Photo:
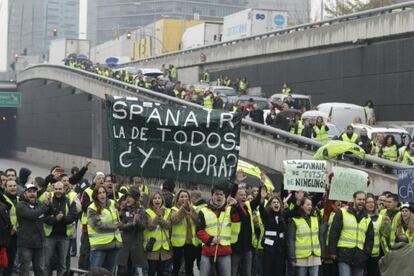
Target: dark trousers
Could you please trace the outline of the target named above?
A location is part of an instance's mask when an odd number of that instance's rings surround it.
[[[13,271],[14,264],[17,252],[17,236],[16,234],[12,236],[9,246],[7,248],[8,262],[9,260],[8,266],[4,271],[4,276],[11,276]]]
[[[378,263],[379,261],[379,257],[371,257],[368,259],[367,266],[367,272],[366,276],[380,276]]]
[[[329,263],[323,263],[322,267],[323,275],[326,276],[339,276],[339,272],[338,267],[336,262],[331,262]]]
[[[194,246],[190,244],[186,244],[182,247],[173,247],[173,251],[174,255],[173,260],[173,271],[172,275],[174,276],[178,276],[180,269],[182,261],[183,256],[184,257],[185,263],[185,270],[186,276],[192,276],[194,275],[193,271],[194,261],[196,260],[197,256],[197,247]]]
[[[282,254],[272,251],[265,251],[263,255],[263,275],[282,276],[287,275],[285,274],[286,270],[286,262],[284,257]]]
[[[80,269],[89,270],[90,264],[89,257],[90,251],[90,247],[88,235],[87,233],[82,232],[81,239],[80,253],[78,263],[78,265]]]
[[[43,253],[44,249],[42,248],[35,248],[37,249],[29,248],[19,248],[19,258],[21,263],[19,276],[29,276],[31,272],[30,268],[30,264],[32,264],[33,269],[34,273],[35,276],[42,276],[46,275],[46,274],[44,270],[44,258]]]
[[[166,261],[156,260],[148,260],[148,276],[153,276],[157,275],[158,276],[164,276],[164,269]]]

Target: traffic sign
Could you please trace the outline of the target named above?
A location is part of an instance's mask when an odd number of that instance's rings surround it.
[[[19,92],[0,92],[0,107],[10,107],[12,108],[21,107],[21,93]]]

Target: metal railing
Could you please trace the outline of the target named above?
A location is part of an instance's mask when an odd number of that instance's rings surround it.
[[[131,92],[131,96],[142,97],[160,102],[185,106],[190,106],[194,108],[203,109],[204,107],[198,104],[190,102],[171,96],[133,85],[111,78],[106,77],[87,71],[80,69],[65,66],[55,65],[42,64],[29,67],[21,72],[23,73],[28,70],[35,70],[42,67],[51,68],[58,70],[70,71],[91,79],[97,81],[105,83]],[[258,129],[262,131],[263,135],[270,136],[278,135],[282,138],[307,146],[318,148],[324,144],[309,138],[292,134],[286,131],[272,127],[250,121],[251,120],[242,119],[242,125],[247,127],[247,131],[252,131],[250,129]],[[366,154],[364,160],[373,163],[396,170],[399,170],[414,167],[403,165],[403,164],[374,156]],[[26,80],[27,79],[20,80],[20,73],[18,76],[18,83]],[[278,141],[282,141],[280,138]]]
[[[137,63],[146,62],[165,58],[173,56],[197,52],[201,52],[204,50],[232,45],[248,41],[264,39],[271,37],[302,31],[309,29],[318,28],[329,25],[342,23],[346,21],[350,21],[391,13],[399,12],[410,8],[414,8],[414,1],[413,1],[391,5],[384,7],[364,11],[316,22],[298,25],[275,31],[268,32],[239,39],[231,40],[224,42],[220,42],[200,47],[185,50],[177,51],[155,56],[150,58],[142,59],[118,65],[117,68],[119,68],[133,65]]]

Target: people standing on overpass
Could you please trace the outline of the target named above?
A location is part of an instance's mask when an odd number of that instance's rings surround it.
[[[367,121],[373,120],[375,123],[375,116],[374,105],[372,101],[370,100],[368,100],[365,105],[364,108],[367,117]]]
[[[296,135],[302,135],[303,128],[303,124],[302,122],[300,113],[295,114],[295,115],[294,119],[290,121],[290,133]]]
[[[342,134],[339,138],[339,140],[356,144],[357,141],[359,137],[358,136],[355,132],[354,134],[354,130],[352,126],[353,125],[348,125],[345,133]]]
[[[169,67],[169,77],[170,81],[175,82],[178,80],[177,71],[176,67],[175,66],[170,64]]]
[[[339,274],[341,276],[363,276],[365,267],[369,258],[371,256],[374,244],[374,230],[372,221],[365,208],[366,195],[363,191],[354,192],[353,199],[353,206],[347,209],[343,209],[337,212],[334,217],[329,236],[329,251],[332,255],[332,258],[338,262]]]
[[[322,116],[318,116],[316,120],[316,123],[314,127],[313,128],[313,135],[312,135],[315,139],[315,140],[325,144],[329,142],[329,137],[328,135],[329,127],[325,125],[325,123]]]
[[[237,79],[233,82],[233,86],[234,88],[237,92],[241,92],[239,90],[240,78],[235,78]]]
[[[379,156],[382,158],[392,161],[397,162],[398,160],[399,153],[398,148],[398,146],[393,135],[389,135],[385,136],[384,141],[380,150]],[[391,173],[392,169],[389,167],[383,167],[383,168],[386,173]]]
[[[211,91],[207,90],[204,95],[203,104],[204,107],[209,109],[213,109],[214,97],[213,93]]]
[[[284,83],[282,87],[282,88],[281,92],[286,95],[290,95],[291,93],[291,89],[288,85],[287,83]]]
[[[203,75],[203,82],[209,84],[210,82],[210,75],[208,71],[207,69]]]
[[[238,86],[238,90],[240,94],[245,95],[247,94],[247,92],[249,85],[246,77],[244,77],[239,81]]]
[[[408,149],[404,151],[402,160],[402,164],[412,166],[414,165],[414,142],[411,142],[409,147]]]
[[[72,201],[66,196],[63,183],[59,181],[53,184],[54,190],[51,199],[52,214],[45,219],[44,229],[46,238],[45,241],[45,271],[48,275],[52,275],[53,268],[53,264],[57,264],[57,276],[63,276],[67,271],[66,262],[66,258],[69,251],[70,238],[74,236],[74,226],[73,224],[77,218],[76,202]]]
[[[30,266],[32,265],[35,275],[46,275],[43,264],[44,256],[45,237],[43,224],[45,219],[51,210],[49,206],[50,204],[50,195],[48,192],[43,203],[39,201],[36,194],[37,190],[36,186],[32,184],[27,184],[24,193],[16,207],[17,225],[18,223],[17,234],[17,244],[19,255],[20,267],[20,271],[19,275],[24,276],[30,276]]]
[[[370,154],[372,150],[372,143],[371,139],[369,139],[368,135],[367,130],[366,128],[362,128],[359,136],[356,142],[357,145],[364,149],[364,150],[366,154]],[[372,163],[368,162],[365,161],[365,166],[368,168],[372,167]],[[360,159],[355,158],[357,159],[354,159],[354,164],[358,165],[361,162]]]
[[[228,76],[225,76],[224,80],[223,81],[223,86],[230,87],[231,85],[231,81]]]

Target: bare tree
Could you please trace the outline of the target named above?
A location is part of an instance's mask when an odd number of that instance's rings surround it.
[[[361,0],[345,0],[341,1],[334,1],[337,3],[326,4],[324,8],[326,13],[330,17],[336,17],[357,12],[368,10],[394,4],[398,1],[394,0],[371,0],[367,1]]]

